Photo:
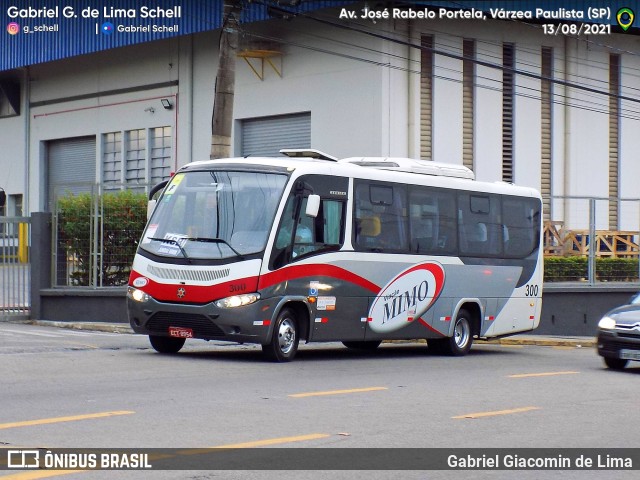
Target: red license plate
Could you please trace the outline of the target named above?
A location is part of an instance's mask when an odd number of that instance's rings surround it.
[[[171,337],[184,338],[193,338],[193,330],[188,328],[178,327],[169,327],[169,334]]]

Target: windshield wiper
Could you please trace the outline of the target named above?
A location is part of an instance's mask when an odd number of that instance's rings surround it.
[[[224,244],[238,256],[243,260],[244,256],[229,244],[226,240],[219,238],[197,237],[192,238],[190,237],[185,240],[191,241],[209,243],[220,243]]]
[[[169,243],[177,246],[185,259],[189,259],[189,257],[184,249],[177,240],[168,238],[149,237],[149,240],[162,242],[165,243]]]

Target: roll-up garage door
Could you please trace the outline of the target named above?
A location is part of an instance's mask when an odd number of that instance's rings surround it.
[[[54,196],[61,196],[68,192],[76,193],[90,191],[95,182],[96,174],[96,138],[92,137],[82,137],[51,141],[48,144],[47,156],[48,160],[48,168],[47,193],[49,211],[53,211],[53,204]]]
[[[242,156],[278,156],[281,149],[286,148],[311,148],[311,112],[306,113],[246,119],[242,121]]]

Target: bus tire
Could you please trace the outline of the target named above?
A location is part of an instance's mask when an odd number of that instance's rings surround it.
[[[447,355],[454,356],[465,356],[469,351],[473,341],[473,334],[471,316],[467,310],[461,309],[458,313],[455,320],[453,336],[443,340],[441,347],[443,352]]]
[[[149,335],[149,338],[151,345],[157,352],[165,354],[174,354],[178,352],[183,346],[185,342],[185,338],[179,338],[153,335]]]
[[[608,357],[603,357],[604,361],[604,362],[608,368],[615,370],[623,370],[626,366],[628,364],[628,360],[616,358]]]
[[[350,349],[365,351],[372,351],[376,350],[381,343],[382,342],[377,340],[375,341],[344,341],[342,342],[344,346]]]
[[[287,362],[293,360],[297,352],[299,340],[298,322],[294,311],[289,308],[284,308],[279,314],[276,320],[270,342],[267,344],[262,345],[263,353],[268,360],[279,362]]]

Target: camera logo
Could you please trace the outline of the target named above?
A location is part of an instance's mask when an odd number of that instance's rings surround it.
[[[16,35],[20,32],[20,28],[19,24],[15,22],[12,22],[7,25],[7,32],[11,35]]]
[[[39,468],[40,464],[40,452],[37,450],[8,450],[8,455],[7,464],[8,468]]]

